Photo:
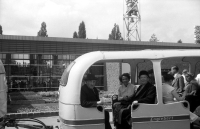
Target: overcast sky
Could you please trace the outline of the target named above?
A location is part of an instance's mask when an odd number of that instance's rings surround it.
[[[47,32],[49,37],[61,37],[72,38],[74,31],[78,31],[78,27],[81,21],[84,21],[86,26],[87,38],[92,39],[108,39],[108,36],[112,29],[115,23],[119,25],[123,36],[124,31],[125,27],[123,25],[123,6],[124,0],[0,0],[0,24],[3,28],[3,35],[17,35],[36,36],[38,31],[40,30],[41,24],[44,21],[47,25]],[[140,0],[141,28],[141,33],[142,41],[149,41],[150,37],[154,33],[161,42],[176,42],[180,39],[185,43],[194,43],[194,25],[200,25],[200,0]]]

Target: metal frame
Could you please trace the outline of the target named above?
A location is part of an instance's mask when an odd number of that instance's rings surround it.
[[[137,41],[141,41],[141,36],[140,31],[141,33],[140,26],[140,22],[141,20],[139,8],[139,3],[138,1],[140,0],[125,0],[126,4],[127,11],[124,13],[123,17],[124,23],[126,27],[126,35],[125,40],[131,41],[132,40]]]

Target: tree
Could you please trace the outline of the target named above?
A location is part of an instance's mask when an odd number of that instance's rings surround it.
[[[48,37],[46,27],[46,23],[44,22],[42,22],[40,31],[39,31],[37,36],[42,37]]]
[[[85,39],[86,38],[86,34],[85,23],[82,21],[79,26],[78,37],[81,38]]]
[[[76,31],[73,33],[73,38],[78,38],[78,35]]]
[[[119,26],[115,23],[113,28],[111,32],[111,34],[109,34],[109,40],[123,40],[122,35],[121,37],[121,33],[119,29]]]
[[[195,42],[196,44],[200,44],[200,40],[196,40]]]
[[[181,39],[176,42],[178,43],[182,43],[182,40]]]
[[[149,41],[152,42],[158,42],[159,41],[156,36],[157,35],[153,34],[150,39]]]
[[[0,24],[0,34],[1,36],[3,32],[2,27]]]

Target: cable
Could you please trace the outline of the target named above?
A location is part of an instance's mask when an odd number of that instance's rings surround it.
[[[5,119],[5,126],[9,125],[10,123],[10,127],[23,126],[21,125],[28,126],[32,126],[30,125],[26,124],[28,125],[24,124],[17,124],[16,122],[22,121],[26,121],[35,122],[40,124],[46,129],[48,129],[46,125],[41,121],[37,119],[32,118],[24,119],[13,119],[7,118],[9,119]],[[33,126],[34,128],[34,125]]]
[[[16,121],[30,121],[39,123],[45,127],[45,129],[47,129],[46,125],[41,121],[37,119],[31,118],[27,119],[16,119]]]

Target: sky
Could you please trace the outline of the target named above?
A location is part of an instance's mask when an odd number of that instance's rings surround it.
[[[119,25],[123,37],[125,34],[125,27],[123,19],[123,14],[125,11],[125,0],[57,0],[0,0],[0,25],[2,26],[4,35],[16,35],[33,36],[37,36],[37,33],[40,29],[42,22],[46,22],[47,28],[47,33],[49,37],[57,37],[72,38],[75,31],[78,31],[79,24],[83,21],[85,22],[86,30],[86,34],[88,39],[107,39],[115,23]],[[139,0],[140,5],[141,23],[140,21],[141,29],[141,41],[149,41],[152,34],[155,34],[160,42],[176,42],[180,39],[185,43],[194,43],[194,25],[200,25],[200,0]]]

